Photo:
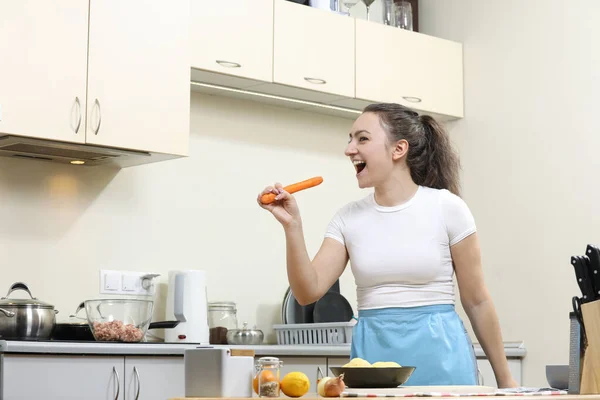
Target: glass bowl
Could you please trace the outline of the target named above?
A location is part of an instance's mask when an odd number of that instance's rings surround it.
[[[153,307],[153,301],[149,300],[129,299],[99,299],[97,300],[87,300],[84,302],[87,315],[88,323],[96,341],[127,342],[141,342],[144,338],[150,323],[152,317]]]

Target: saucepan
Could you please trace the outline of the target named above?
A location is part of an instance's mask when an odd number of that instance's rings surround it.
[[[344,375],[344,383],[350,388],[394,388],[406,383],[416,368],[411,366],[402,366],[400,367],[383,367],[379,368],[369,367],[330,367],[330,369],[336,377],[343,373]]]
[[[0,339],[7,340],[44,340],[50,337],[55,327],[57,310],[50,304],[39,300],[32,296],[31,292],[26,284],[22,282],[17,282],[12,284],[6,296],[0,299]],[[8,297],[16,290],[22,290],[27,292],[30,298],[28,299],[13,299]]]

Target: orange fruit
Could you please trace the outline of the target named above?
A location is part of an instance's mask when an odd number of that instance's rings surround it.
[[[277,379],[273,372],[269,370],[263,370],[261,373],[261,380],[262,382],[266,382],[277,381]],[[259,376],[260,375],[256,374],[253,380],[253,388],[256,394],[258,395],[258,386],[259,382],[258,381]]]

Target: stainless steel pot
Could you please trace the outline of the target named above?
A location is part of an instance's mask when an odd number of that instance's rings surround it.
[[[264,335],[262,331],[255,328],[253,329],[248,329],[245,321],[242,329],[237,329],[229,330],[226,335],[227,343],[234,345],[259,345],[263,343]]]
[[[54,309],[54,306],[39,300],[33,297],[27,285],[21,282],[17,282],[11,286],[6,296],[0,299],[0,339],[5,340],[31,340],[48,339],[51,335],[56,323],[56,315],[58,311]],[[25,290],[29,295],[31,299],[8,299],[9,295],[16,290]]]

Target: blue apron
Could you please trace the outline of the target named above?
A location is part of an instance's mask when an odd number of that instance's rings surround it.
[[[394,361],[403,366],[412,366],[417,367],[405,385],[409,386],[450,385],[477,385],[477,363],[472,343],[460,318],[452,305],[434,305],[408,308],[388,308],[359,311],[358,323],[353,327],[351,349],[351,358],[359,357],[373,363],[379,361]]]

